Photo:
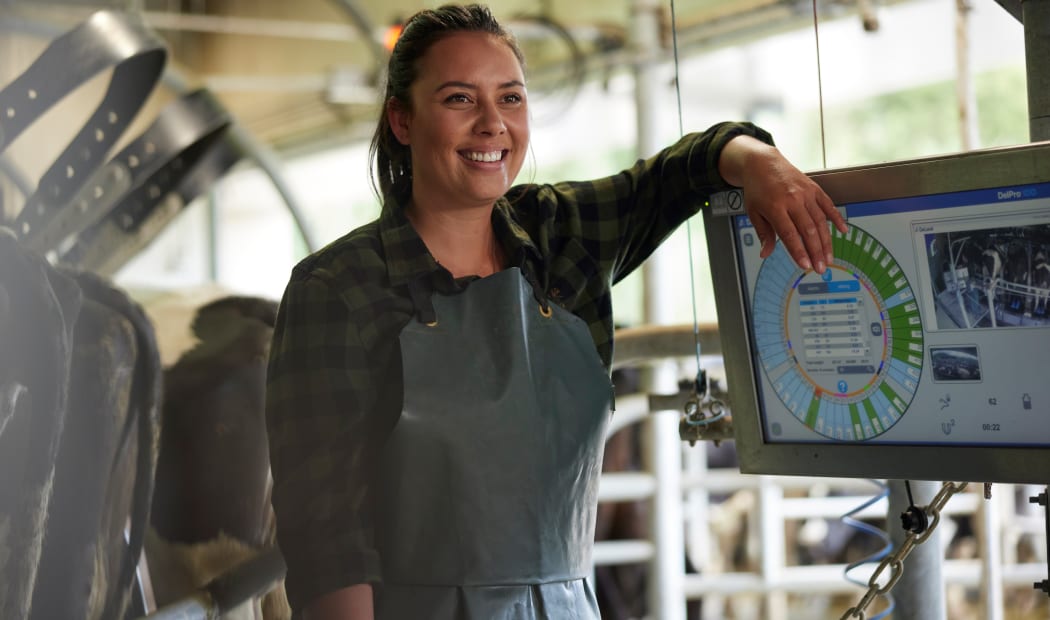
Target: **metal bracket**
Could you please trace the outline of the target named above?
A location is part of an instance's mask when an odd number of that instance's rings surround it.
[[[1033,587],[1044,592],[1050,597],[1050,488],[1046,488],[1040,495],[1028,498],[1030,503],[1037,503],[1044,508],[1047,548],[1048,579],[1045,579],[1041,582],[1036,582]]]
[[[693,445],[697,441],[713,441],[717,446],[721,441],[734,439],[734,432],[731,418],[723,399],[728,396],[715,382],[711,387],[711,394],[701,394],[697,388],[683,389],[675,394],[649,394],[648,399],[650,411],[667,410],[675,410],[683,412],[679,425],[679,434],[681,439]]]

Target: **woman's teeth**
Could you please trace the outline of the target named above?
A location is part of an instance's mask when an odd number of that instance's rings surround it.
[[[465,154],[465,157],[473,161],[482,162],[494,162],[502,160],[503,151],[493,151],[491,152],[469,152]]]

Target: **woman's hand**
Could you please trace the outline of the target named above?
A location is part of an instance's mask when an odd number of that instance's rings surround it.
[[[719,171],[725,181],[742,189],[745,208],[762,245],[760,256],[765,259],[773,251],[777,238],[781,240],[790,255],[800,267],[823,273],[827,265],[833,260],[831,238],[827,224],[830,220],[840,232],[846,233],[846,224],[831,200],[817,184],[793,165],[774,147],[749,136],[737,136],[727,143],[720,156]]]

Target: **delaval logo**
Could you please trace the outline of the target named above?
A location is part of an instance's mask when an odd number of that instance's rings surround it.
[[[1014,189],[998,191],[998,200],[1017,200],[1030,198],[1034,198],[1038,195],[1036,189],[1032,188],[1025,188],[1021,190],[1014,190]]]

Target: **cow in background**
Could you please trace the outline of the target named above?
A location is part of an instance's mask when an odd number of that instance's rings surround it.
[[[1032,287],[1036,289],[1035,297],[1033,305],[1033,313],[1039,313],[1044,316],[1050,313],[1050,309],[1048,309],[1048,302],[1050,302],[1050,262],[1048,262],[1046,251],[1039,250],[1033,260],[1031,282]]]
[[[0,551],[0,617],[50,620],[54,618],[123,618],[129,609],[148,513],[155,461],[156,419],[161,370],[150,324],[141,309],[122,292],[95,275],[54,268],[42,258],[21,249],[12,235],[0,228],[0,395]]]
[[[189,595],[216,577],[275,544],[275,532],[270,500],[269,460],[263,407],[267,356],[277,309],[276,302],[254,297],[224,296],[197,309],[191,328],[197,342],[165,370],[161,438],[150,530],[146,548],[157,604],[162,606]],[[279,619],[291,617],[281,584],[260,601],[248,601],[227,617]]]
[[[0,572],[0,618],[25,618],[29,616],[43,545],[59,440],[65,419],[74,326],[82,304],[82,295],[72,279],[54,270],[41,258],[23,251],[11,231],[0,228],[0,397]]]
[[[595,567],[595,592],[602,620],[630,620],[647,617],[649,613],[647,592],[650,585],[650,573],[648,562]],[[643,540],[651,538],[649,502],[645,500],[598,503],[595,536],[595,541],[628,540]],[[602,473],[643,470],[640,424],[630,424],[611,435],[606,441],[602,466]],[[642,372],[637,368],[616,369],[612,374],[615,396],[641,393],[642,389]],[[699,620],[702,605],[697,601],[688,601],[687,606],[687,620]],[[685,553],[683,548],[683,564],[688,572],[694,572]]]
[[[988,288],[994,290],[995,284],[1003,274],[1003,254],[992,243],[981,252],[981,272],[986,284]]]
[[[84,295],[84,304],[77,320],[70,376],[69,405],[57,460],[53,497],[39,578],[51,586],[34,592],[33,618],[120,618],[129,607],[136,584],[136,570],[143,546],[156,464],[160,387],[160,365],[153,329],[142,309],[123,292],[93,273],[71,273]],[[86,602],[74,596],[55,596],[59,592],[91,592]]]
[[[1004,254],[1002,273],[1003,280],[1019,287],[1028,287],[1031,282],[1031,274],[1029,270],[1029,259],[1027,250],[1021,243],[1011,243]],[[1016,290],[1008,296],[1008,308],[1015,313],[1021,313],[1026,316],[1031,316],[1033,301],[1033,296]]]
[[[644,564],[595,566],[595,592],[602,618],[606,620],[624,620],[644,617],[647,604],[646,592],[648,567]],[[597,508],[595,541],[649,539],[649,508],[645,501],[600,502]],[[642,467],[639,425],[633,424],[619,430],[606,440],[601,472],[641,471]],[[615,396],[638,393],[641,388],[639,369],[628,368],[614,371],[612,375]]]

